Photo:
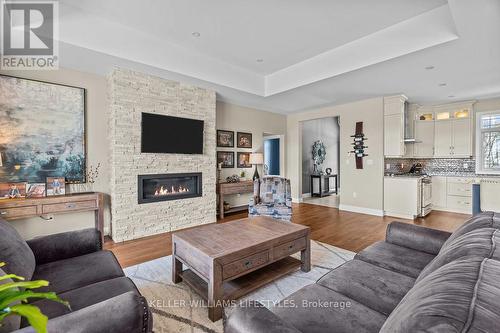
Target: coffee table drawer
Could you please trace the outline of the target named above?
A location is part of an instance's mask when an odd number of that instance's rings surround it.
[[[269,251],[264,251],[259,253],[258,253],[236,261],[223,266],[223,280],[251,270],[254,268],[261,266],[269,262]]]
[[[274,259],[278,259],[290,255],[306,248],[306,238],[303,237],[298,239],[279,245],[274,248],[273,257]]]

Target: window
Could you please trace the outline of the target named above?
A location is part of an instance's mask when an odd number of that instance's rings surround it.
[[[476,151],[477,155],[476,168],[476,173],[487,174],[500,174],[500,111],[494,112],[485,112],[477,114],[476,125]]]

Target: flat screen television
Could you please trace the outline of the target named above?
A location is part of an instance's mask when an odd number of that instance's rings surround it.
[[[203,154],[203,145],[204,121],[199,120],[147,113],[142,113],[141,153],[166,153],[189,154]]]

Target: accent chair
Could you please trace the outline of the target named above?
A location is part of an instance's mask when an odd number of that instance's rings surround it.
[[[254,181],[254,193],[249,205],[249,217],[260,216],[266,216],[285,221],[291,221],[292,211],[291,189],[290,180],[282,177],[272,176],[268,176]]]

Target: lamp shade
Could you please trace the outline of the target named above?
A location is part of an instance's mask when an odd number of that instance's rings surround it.
[[[261,153],[252,153],[250,154],[249,163],[255,165],[260,165],[264,163],[263,154]]]

